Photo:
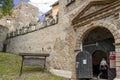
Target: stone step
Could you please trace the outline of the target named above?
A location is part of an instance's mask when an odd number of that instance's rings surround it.
[[[106,79],[99,79],[96,77],[94,77],[93,80],[108,80]]]

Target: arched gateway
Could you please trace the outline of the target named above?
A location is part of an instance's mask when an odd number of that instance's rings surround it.
[[[77,60],[79,54],[82,52],[86,51],[91,54],[92,58],[92,63],[91,61],[92,67],[93,78],[94,77],[96,77],[98,75],[99,71],[99,69],[98,69],[101,58],[104,57],[107,61],[109,68],[107,72],[107,77],[105,76],[100,77],[103,78],[108,78],[108,80],[114,80],[112,79],[119,80],[120,78],[120,53],[120,34],[119,21],[120,17],[119,16],[120,14],[118,13],[120,10],[120,5],[118,5],[120,2],[119,0],[99,0],[101,1],[96,0],[95,1],[91,1],[82,8],[82,10],[77,10],[74,16],[75,16],[72,20],[72,24],[73,28],[75,31],[77,37],[74,38],[76,38],[75,51],[76,57],[75,55],[76,61],[76,63],[80,63]],[[79,68],[77,69],[75,68],[74,72],[76,72],[76,77],[74,78],[81,78],[78,72],[80,72]],[[83,59],[81,64],[77,65],[79,66],[83,63],[86,63],[86,65],[88,61],[87,59]],[[114,66],[111,66],[111,60],[114,60]],[[108,57],[112,55],[116,55],[116,62],[115,60],[115,56],[111,58]],[[89,69],[88,71],[90,71]],[[84,73],[83,75],[85,75]]]
[[[83,75],[86,75],[91,78],[91,75],[93,79],[95,76],[96,78],[99,72],[99,64],[102,58],[105,57],[106,60],[108,65],[108,69],[106,74],[101,75],[101,78],[105,79],[112,80],[116,77],[116,66],[115,68],[111,68],[110,66],[111,62],[110,64],[110,60],[109,58],[111,54],[109,53],[114,52],[115,52],[115,44],[116,36],[118,36],[119,32],[117,32],[116,27],[114,25],[99,21],[97,22],[98,21],[94,22],[86,26],[85,26],[82,28],[80,28],[84,30],[81,30],[82,32],[79,31],[79,29],[77,29],[78,38],[76,42],[76,50],[77,50],[81,49],[80,50],[79,54],[77,51],[76,60],[77,67],[76,70],[76,77],[78,78],[86,78],[88,77]],[[84,74],[84,71],[86,72],[86,69],[83,69],[82,69],[81,64],[83,64],[82,67],[84,64],[84,67],[82,68],[85,68],[85,66],[89,66],[90,65],[90,67],[88,67],[87,70],[88,73],[86,73]],[[86,51],[88,55],[89,52],[88,58],[84,59],[84,58],[81,60],[80,61],[80,57],[85,57],[82,55],[86,55]],[[90,63],[86,63],[90,61],[90,58],[92,56],[91,60],[93,60]],[[83,72],[82,77],[81,76],[81,69]],[[89,68],[91,67],[92,64],[92,68]],[[90,76],[89,76],[89,72],[90,74]],[[88,59],[89,61],[87,61]],[[85,64],[89,64],[87,65]],[[92,75],[91,74],[92,72]]]

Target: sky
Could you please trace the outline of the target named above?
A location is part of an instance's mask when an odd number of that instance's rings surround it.
[[[45,13],[51,9],[50,5],[51,5],[55,2],[59,0],[22,0],[23,1],[27,2],[37,7],[38,7],[40,12]],[[17,5],[17,3],[18,5],[21,0],[14,0],[15,7]]]

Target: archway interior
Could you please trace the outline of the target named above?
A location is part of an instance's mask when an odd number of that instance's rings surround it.
[[[86,34],[83,39],[83,45],[87,45],[93,43],[100,42],[98,41],[108,40],[109,39],[110,41],[110,38],[113,44],[114,42],[114,38],[110,31],[107,29],[103,27],[98,27],[96,28],[95,28],[87,32],[86,33]]]
[[[93,67],[93,72],[94,76],[97,75],[98,75],[98,71],[99,71],[98,67],[101,59],[103,58],[101,57],[105,57],[107,61],[107,62],[109,66],[109,59],[110,51],[115,51],[114,43],[114,41],[115,43],[114,38],[111,32],[107,29],[103,27],[97,27],[91,30],[88,30],[88,33],[87,31],[84,37],[82,42],[83,44],[83,50],[87,51],[92,55]]]

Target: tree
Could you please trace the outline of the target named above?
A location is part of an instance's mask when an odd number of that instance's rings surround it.
[[[0,0],[0,4],[2,4],[1,9],[2,7],[2,16],[9,15],[13,14],[12,13],[12,9],[14,5],[13,2],[13,0]]]

